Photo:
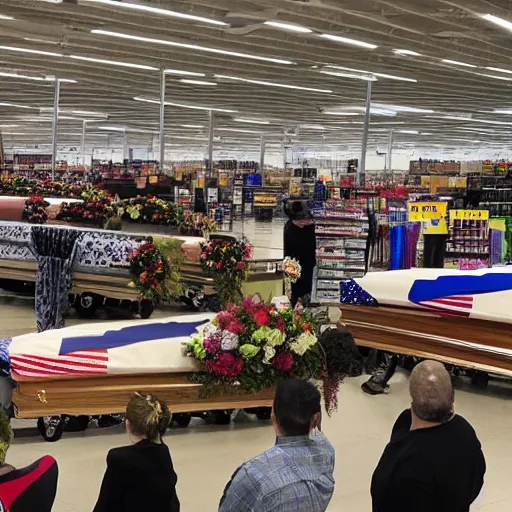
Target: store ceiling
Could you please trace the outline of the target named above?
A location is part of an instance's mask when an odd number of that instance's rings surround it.
[[[150,101],[159,99],[159,67],[175,70],[167,78],[166,135],[170,147],[204,147],[207,142],[208,110],[186,108],[182,105],[216,109],[216,148],[258,147],[260,132],[273,144],[350,148],[360,146],[367,82],[372,79],[373,114],[371,120],[370,147],[385,146],[391,127],[397,145],[420,147],[508,147],[512,114],[492,112],[512,108],[512,16],[509,30],[482,17],[489,14],[505,19],[511,14],[509,0],[393,0],[263,0],[137,1],[97,0],[0,0],[0,124],[6,148],[50,141],[54,84],[48,76],[77,82],[62,82],[59,144],[80,146],[82,119],[88,119],[87,143],[98,147],[118,143],[124,128],[128,129],[130,143],[150,145],[158,132],[159,105]],[[294,25],[295,30],[265,22]],[[156,8],[165,12],[142,10],[141,6]],[[15,75],[29,76],[40,80],[21,79]],[[91,113],[106,114],[106,119]],[[176,13],[193,17],[177,17]]]

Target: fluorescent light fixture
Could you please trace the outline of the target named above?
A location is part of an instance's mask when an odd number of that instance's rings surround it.
[[[411,56],[420,56],[423,55],[419,53],[411,50],[403,49],[394,49],[393,52],[397,54]]]
[[[499,121],[488,119],[484,119],[468,118],[461,116],[453,116],[448,115],[444,116],[425,116],[428,118],[440,119],[451,120],[471,122],[496,125],[512,126],[512,122],[507,122]]]
[[[5,15],[0,14],[0,20],[15,20],[15,18],[11,16]]]
[[[125,127],[113,126],[97,126],[96,129],[109,131],[122,132],[126,132],[126,128]]]
[[[512,78],[508,77],[501,76],[488,74],[481,73],[476,73],[480,76],[483,76],[489,78],[505,81],[512,81]]]
[[[459,61],[448,59],[442,59],[442,61],[443,63],[455,65],[465,67],[473,68],[477,68],[477,66],[475,65]]]
[[[328,39],[337,42],[346,43],[344,44],[352,45],[368,49],[374,49],[379,46],[372,44],[357,40],[345,37],[329,34],[321,34],[320,37]]]
[[[343,67],[335,65],[329,65],[324,67],[324,69],[337,69],[345,71],[360,73],[367,75],[374,76],[396,80],[409,82],[416,83],[418,80],[414,79],[381,73],[362,70],[351,68]]]
[[[323,113],[327,115],[344,116],[357,116],[362,115],[362,112],[358,112],[332,111],[326,111]]]
[[[97,63],[100,64],[105,64],[109,65],[129,68],[147,70],[153,70],[157,72],[158,68],[146,65],[137,64],[117,61],[88,57],[76,55],[70,55],[69,57],[73,59]]]
[[[419,132],[415,130],[397,130],[397,133],[406,134],[408,134],[419,135]]]
[[[212,86],[216,86],[217,84],[216,82],[212,82],[199,80],[187,79],[180,79],[180,82],[189,84],[198,85]]]
[[[218,131],[222,131],[233,132],[242,133],[257,134],[261,134],[261,131],[251,130],[245,129],[239,128],[241,129],[235,128],[217,128],[214,130]]]
[[[371,76],[359,75],[353,73],[329,71],[322,70],[320,73],[334,76],[350,78],[358,79],[366,81],[371,81],[373,82],[378,80],[375,76]]]
[[[310,33],[314,32],[311,29],[297,25],[279,22],[271,21],[267,21],[263,24],[270,26],[300,33]]]
[[[80,3],[89,3],[100,4],[120,8],[130,9],[159,15],[173,17],[192,21],[196,21],[222,26],[227,26],[228,24],[224,22],[203,17],[155,7],[133,3],[121,2],[117,0],[81,0]]]
[[[91,33],[106,36],[132,40],[154,44],[159,44],[212,53],[216,54],[227,55],[234,57],[245,58],[249,59],[289,65],[294,64],[294,62],[286,60],[278,59],[243,53],[230,51],[209,47],[191,44],[180,43],[172,41],[145,37],[137,36],[116,32],[101,30],[92,30]]]
[[[180,125],[181,127],[190,128],[195,128],[200,129],[204,128],[204,125],[184,124],[185,125]]]
[[[32,109],[39,110],[39,107],[34,107],[25,105],[17,104],[6,102],[0,102],[0,106],[17,108],[28,109]]]
[[[512,22],[509,21],[504,19],[490,14],[487,14],[482,16],[482,18],[499,26],[508,30],[512,31]]]
[[[299,128],[305,129],[308,130],[319,130],[323,131],[327,129],[325,127],[321,125],[309,124],[304,124],[299,126]]]
[[[388,110],[393,112],[410,113],[434,113],[434,111],[429,109],[425,109],[405,106],[391,105],[387,104],[373,103],[371,104],[372,110],[375,106],[376,109]]]
[[[46,81],[46,78],[43,76],[37,76],[21,75],[16,73],[4,72],[0,72],[0,77],[14,78],[30,80],[39,81]]]
[[[492,71],[505,73],[510,74],[512,74],[512,70],[505,69],[501,68],[491,67],[486,67],[485,69]]]
[[[273,82],[242,78],[230,76],[215,74],[214,77],[216,78],[228,80],[239,81],[252,84],[268,86],[298,90],[304,90],[313,92],[326,93],[332,93],[333,90],[312,88],[292,85]]]
[[[499,114],[501,114],[512,115],[512,109],[494,109],[492,113]]]
[[[222,108],[206,107],[194,105],[188,105],[180,104],[172,102],[165,102],[164,104],[167,106],[173,106],[181,108],[185,108],[192,109],[209,111],[231,113],[237,113],[237,110],[223,109]],[[151,103],[160,105],[160,100],[141,97],[139,96],[132,98],[136,101]]]
[[[188,76],[192,76],[203,77],[206,75],[203,73],[193,72],[181,70],[171,69],[165,69],[164,72],[166,74],[174,74]]]
[[[34,54],[47,56],[58,57],[63,57],[63,54],[60,53],[43,51],[35,50],[27,48],[16,47],[8,46],[0,46],[0,50],[3,50],[16,52]]]
[[[427,136],[431,136],[435,134],[433,133],[421,132],[421,135]]]
[[[253,124],[258,124],[267,125],[271,123],[268,121],[264,121],[252,119],[240,118],[234,118],[233,121],[238,122]]]

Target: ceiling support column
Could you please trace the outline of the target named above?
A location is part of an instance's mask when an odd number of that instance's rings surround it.
[[[209,113],[208,137],[208,165],[206,171],[206,177],[211,177],[213,174],[213,153],[214,131],[214,114],[212,110],[210,110]],[[205,185],[206,188],[206,182]]]
[[[261,134],[260,139],[260,145],[259,166],[259,173],[263,175],[264,167],[265,150],[266,148],[265,138],[263,134]]]
[[[58,129],[59,110],[60,90],[60,80],[55,77],[54,107],[53,111],[52,130],[52,170],[51,174],[52,178],[52,181],[55,181],[56,166],[57,158],[57,151]]]
[[[166,83],[165,68],[161,66],[160,73],[160,107],[159,130],[159,142],[160,146],[159,169],[160,173],[163,174],[165,173],[165,103]]]
[[[85,152],[86,150],[86,128],[87,122],[84,118],[82,125],[81,147],[81,156],[82,164],[85,168],[86,160]]]
[[[357,171],[356,178],[356,186],[363,186],[362,177],[365,173],[366,169],[366,157],[368,142],[369,129],[371,110],[372,80],[368,80],[367,85],[366,97],[364,122],[363,131],[363,135],[361,151],[361,156]]]
[[[385,181],[388,182],[388,180],[392,181],[393,179],[392,158],[393,140],[393,129],[390,129],[388,137],[387,161],[387,167],[386,165],[387,170],[385,176]]]

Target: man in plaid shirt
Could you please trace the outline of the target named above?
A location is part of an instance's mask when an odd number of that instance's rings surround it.
[[[321,417],[320,394],[317,388],[311,383],[297,379],[288,379],[278,382],[274,403],[272,418],[277,437],[275,446],[240,466],[233,475],[225,490],[219,506],[219,512],[325,512],[330,501],[335,487],[333,474],[335,455],[334,448],[321,432]]]

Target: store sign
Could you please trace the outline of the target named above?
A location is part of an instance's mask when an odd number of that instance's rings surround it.
[[[409,214],[409,221],[413,222],[417,222],[435,219],[441,219],[446,217],[447,213],[447,202],[409,202],[408,206]]]
[[[489,220],[489,210],[466,210],[458,209],[456,210],[450,210],[450,220]]]

